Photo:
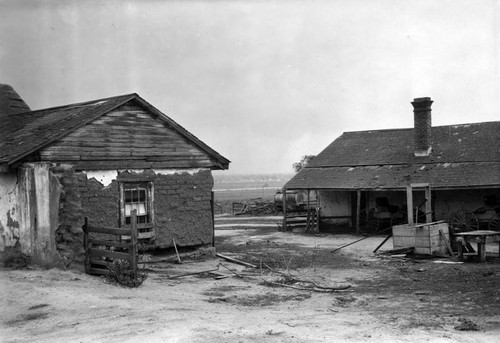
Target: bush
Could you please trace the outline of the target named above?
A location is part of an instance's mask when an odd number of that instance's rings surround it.
[[[115,260],[112,264],[108,266],[109,273],[108,275],[108,279],[113,282],[117,282],[118,284],[132,288],[140,286],[148,276],[144,269],[141,271],[137,271],[137,274],[134,278],[134,272],[130,267],[128,261],[124,260]]]

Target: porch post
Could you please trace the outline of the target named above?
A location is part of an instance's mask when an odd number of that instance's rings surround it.
[[[407,213],[409,227],[414,225],[413,214],[413,197],[411,184],[406,186],[407,206]]]
[[[432,216],[431,197],[431,190],[430,185],[425,187],[425,198],[426,202],[425,203],[426,221],[427,223],[431,223],[432,221]]]
[[[311,218],[310,203],[310,189],[307,189],[307,204],[306,208],[307,214],[306,223],[306,227],[305,232],[307,232],[309,231],[309,227]]]
[[[361,196],[361,191],[358,190],[356,193],[356,235],[359,235],[360,231],[360,214]]]

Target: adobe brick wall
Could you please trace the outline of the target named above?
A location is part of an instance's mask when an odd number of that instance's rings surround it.
[[[88,217],[89,221],[89,224],[97,226],[118,227],[119,225],[119,190],[118,183],[115,179],[109,186],[105,187],[99,182],[92,178],[88,179],[86,174],[80,172],[77,173],[78,183],[78,188],[82,206],[82,211],[83,217]]]
[[[211,244],[213,235],[213,222],[211,208],[211,194],[213,186],[213,177],[209,169],[189,173],[181,172],[164,174],[156,173],[150,170],[138,173],[125,171],[118,174],[117,180],[113,180],[111,184],[105,187],[93,178],[89,179],[85,173],[77,173],[79,194],[81,200],[82,212],[83,217],[87,216],[91,225],[115,227],[119,227],[119,189],[118,180],[153,181],[154,207],[155,239],[147,248],[162,248],[173,247],[173,238],[178,246],[190,246]]]
[[[84,259],[83,238],[83,232],[82,228],[83,222],[83,214],[81,200],[79,192],[79,185],[77,176],[72,165],[55,165],[49,170],[57,179],[61,186],[61,192],[59,202],[59,209],[58,226],[55,233],[56,248],[63,262],[66,267],[77,265],[82,265]]]
[[[213,178],[210,170],[203,170],[193,174],[185,173],[166,175],[157,175],[154,181],[156,240],[155,245],[159,247],[169,247],[173,245],[172,240],[173,238],[179,246],[211,244],[213,235],[213,222],[211,208],[211,194],[213,186]]]

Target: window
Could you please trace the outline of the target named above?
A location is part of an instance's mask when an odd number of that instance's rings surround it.
[[[125,224],[131,224],[131,212],[136,209],[137,213],[137,223],[145,223],[149,222],[148,217],[148,205],[146,196],[147,194],[147,189],[139,186],[135,186],[126,185],[124,188],[124,202]]]
[[[128,227],[131,223],[131,212],[136,209],[137,217],[138,238],[150,238],[154,237],[154,233],[153,190],[153,182],[120,182],[120,227]]]

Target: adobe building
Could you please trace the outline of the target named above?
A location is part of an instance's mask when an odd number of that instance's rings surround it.
[[[0,255],[3,259],[20,257],[42,266],[67,266],[83,261],[82,226],[87,216],[91,225],[114,227],[127,227],[130,223],[131,210],[137,210],[138,236],[143,249],[167,248],[173,246],[173,238],[178,246],[210,246],[213,241],[213,183],[212,170],[227,169],[230,162],[177,123],[147,102],[135,93],[39,110],[31,110],[9,85],[0,85]]]

